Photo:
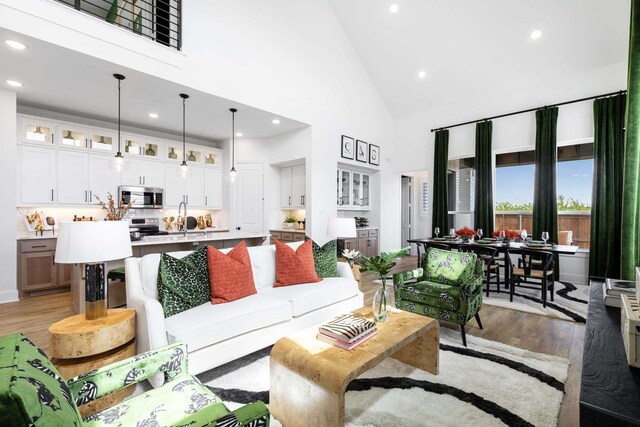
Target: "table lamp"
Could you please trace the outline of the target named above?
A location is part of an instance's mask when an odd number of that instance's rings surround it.
[[[85,222],[60,223],[56,249],[55,262],[62,264],[85,264],[85,316],[89,321],[107,316],[107,299],[106,276],[103,262],[122,259],[132,256],[131,244],[128,224],[124,221],[104,221],[96,222],[89,221]]]
[[[356,223],[354,218],[329,218],[327,228],[327,236],[330,238],[353,238],[357,237],[356,227]]]

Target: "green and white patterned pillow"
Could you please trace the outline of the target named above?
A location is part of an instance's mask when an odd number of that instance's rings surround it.
[[[181,259],[175,258],[165,253],[161,253],[157,282],[159,300],[163,307],[165,318],[172,316],[210,301],[210,289],[207,259],[207,246],[203,245],[191,254]]]
[[[313,254],[314,258],[316,273],[321,278],[338,277],[337,264],[337,240],[333,240],[328,242],[323,246],[318,245],[315,241],[312,241]]]

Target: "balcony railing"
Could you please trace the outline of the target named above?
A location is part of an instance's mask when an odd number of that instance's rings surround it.
[[[181,0],[55,0],[104,21],[121,27],[166,46],[181,50]]]

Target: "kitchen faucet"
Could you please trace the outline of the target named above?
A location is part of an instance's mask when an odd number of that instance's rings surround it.
[[[186,237],[188,229],[187,228],[187,205],[185,201],[186,199],[183,195],[183,201],[179,204],[178,213],[178,218],[180,218],[180,213],[183,205],[184,205],[184,209],[183,226],[182,224],[183,230],[183,236]]]

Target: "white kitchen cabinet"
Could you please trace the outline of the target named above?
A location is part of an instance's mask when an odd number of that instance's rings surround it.
[[[220,209],[222,208],[222,173],[220,169],[205,169],[204,174],[204,185],[205,207],[209,208]]]
[[[185,194],[187,198],[187,205],[194,207],[201,207],[205,206],[205,178],[204,169],[201,167],[190,167],[187,173],[186,182]]]
[[[57,204],[75,204],[73,205],[86,204],[89,202],[88,177],[88,154],[82,152],[70,151],[58,151],[57,178],[58,187]]]
[[[19,138],[20,142],[38,144],[46,146],[51,146],[55,145],[56,125],[52,122],[38,118],[32,117],[24,117],[19,120]]]
[[[176,207],[183,201],[185,182],[186,180],[181,171],[180,167],[176,165],[171,165],[167,164],[165,167],[165,172],[166,184],[164,188],[164,205],[167,207]]]
[[[153,187],[164,187],[165,181],[164,177],[165,173],[165,164],[158,162],[145,161],[134,159],[125,159],[122,169],[122,185]]]
[[[52,149],[39,147],[24,146],[19,147],[20,163],[19,161],[20,176],[20,192],[19,199],[22,204],[54,204],[57,196],[57,151]]]
[[[337,174],[337,207],[341,210],[371,210],[371,176],[364,172],[353,170],[346,170],[338,169]]]
[[[291,167],[285,167],[281,168],[281,207],[284,209],[301,209],[305,208],[306,202],[306,169],[305,165],[298,165]]]
[[[58,145],[63,148],[77,148],[84,149],[88,148],[88,131],[82,126],[76,125],[74,124],[62,123],[57,126],[59,131],[56,137]]]
[[[96,155],[89,155],[89,172],[88,177],[89,199],[89,204],[97,204],[96,195],[103,201],[107,200],[108,192],[117,198],[117,189],[120,184],[120,172],[117,171],[113,157]]]

